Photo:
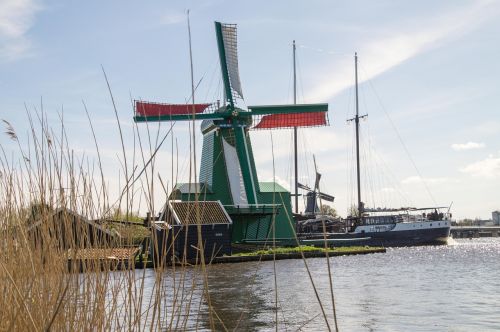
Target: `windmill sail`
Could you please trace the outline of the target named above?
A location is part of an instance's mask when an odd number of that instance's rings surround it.
[[[262,129],[283,128],[304,127],[323,126],[327,124],[326,112],[313,112],[309,113],[303,113],[277,114],[267,115],[263,116],[259,123],[251,129]]]
[[[304,189],[302,190],[312,191],[312,190],[309,186],[301,184],[302,183],[297,183],[299,188]]]
[[[154,116],[177,115],[192,114],[193,112],[197,114],[205,111],[211,104],[206,103],[204,104],[169,104],[146,102],[140,101],[136,101],[135,104],[136,109],[135,109],[137,116]]]
[[[315,185],[315,187],[316,191],[319,187],[319,183],[322,175],[318,172],[316,172]]]
[[[328,104],[295,104],[291,105],[275,105],[253,106],[248,106],[253,117],[253,122],[257,124],[250,129],[266,129],[283,128],[306,127],[324,126],[328,125]]]
[[[319,196],[320,199],[331,202],[334,202],[335,197],[327,194],[323,193],[320,192],[318,196]]]
[[[221,24],[222,36],[224,46],[225,56],[225,60],[227,67],[230,85],[233,92],[239,98],[243,99],[243,96],[239,74],[238,60],[237,51],[237,28],[235,24]]]

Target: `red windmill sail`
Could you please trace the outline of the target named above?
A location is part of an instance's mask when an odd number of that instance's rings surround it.
[[[156,103],[148,102],[136,101],[135,109],[136,111],[136,115],[143,116],[148,116],[183,115],[188,115],[193,113],[193,107],[195,113],[198,114],[204,112],[206,108],[212,104],[168,104]]]
[[[286,128],[297,127],[303,127],[322,126],[327,124],[326,112],[310,112],[306,113],[286,113],[266,115],[262,117],[261,121],[257,125],[252,128],[256,129]]]

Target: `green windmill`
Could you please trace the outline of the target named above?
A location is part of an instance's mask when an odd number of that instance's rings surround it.
[[[248,110],[237,107],[238,100],[244,100],[239,76],[237,52],[237,25],[215,22],[217,41],[223,81],[225,98],[223,104],[164,104],[136,101],[134,121],[138,122],[202,120],[201,127],[203,142],[199,182],[195,184],[180,183],[176,185],[169,198],[184,201],[194,201],[196,194],[199,201],[220,201],[233,222],[232,235],[232,242],[265,241],[274,233],[277,239],[293,239],[294,223],[292,214],[290,192],[275,182],[259,182],[248,130],[320,126],[327,125],[328,104],[302,104],[255,106],[248,106]],[[276,226],[275,233],[270,230],[274,218]]]

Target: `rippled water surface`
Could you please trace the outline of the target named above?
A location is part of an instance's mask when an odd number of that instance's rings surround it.
[[[331,258],[334,290],[338,324],[341,331],[500,331],[500,238],[485,238],[470,240],[457,240],[453,245],[434,247],[389,248],[385,254],[377,254],[337,257]],[[223,264],[209,267],[210,296],[213,308],[224,325],[216,323],[217,329],[240,330],[246,331],[274,330],[276,326],[274,262]],[[304,264],[303,260],[276,261],[278,300],[278,330],[326,331],[327,326]],[[307,259],[310,271],[330,326],[334,325],[326,258]],[[201,304],[202,315],[197,315],[198,307],[193,305],[190,316],[183,317],[186,329],[209,329],[207,305]],[[154,284],[153,272],[147,271],[146,290]],[[193,303],[199,303],[200,290],[193,295]]]

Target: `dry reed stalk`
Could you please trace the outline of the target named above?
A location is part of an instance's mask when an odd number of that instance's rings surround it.
[[[199,226],[196,231],[198,238],[197,264],[190,266],[184,257],[179,266],[167,267],[165,260],[156,260],[145,251],[145,260],[152,259],[155,270],[135,270],[135,259],[119,259],[104,257],[81,258],[91,248],[100,248],[104,254],[111,248],[133,245],[132,237],[119,237],[101,221],[114,207],[119,209],[125,195],[126,217],[134,205],[135,190],[131,189],[137,181],[149,211],[155,211],[153,192],[157,182],[153,180],[156,152],[168,136],[172,134],[172,149],[174,145],[172,125],[163,139],[159,140],[159,126],[156,134],[148,133],[149,149],[143,149],[141,137],[136,126],[139,159],[135,157],[135,146],[132,166],[121,160],[126,175],[124,189],[119,191],[119,198],[111,204],[96,136],[85,104],[88,118],[97,152],[97,166],[88,157],[76,155],[70,147],[62,114],[59,135],[51,130],[43,111],[27,112],[30,135],[23,140],[8,122],[8,136],[18,147],[19,160],[10,156],[0,144],[0,298],[0,330],[76,330],[80,331],[137,330],[171,330],[201,328],[202,318],[208,317],[208,328],[228,330],[226,323],[210,300],[210,275],[211,262],[216,253],[211,252],[211,259],[205,262],[204,244]],[[160,249],[153,233],[150,243],[163,257],[170,253],[175,262],[173,246],[164,242]],[[164,195],[176,185],[178,174],[178,151],[176,169],[172,168],[172,179],[165,184],[159,176]],[[274,264],[275,318],[277,330],[279,304],[277,270]],[[328,322],[306,261],[303,257],[308,274],[326,323]],[[206,213],[195,201],[192,212],[200,219]],[[191,179],[194,174],[195,163],[190,163]],[[258,267],[249,282],[253,286]],[[237,327],[245,310],[243,305]],[[275,233],[274,223],[270,232]],[[156,142],[150,140],[155,134]],[[142,164],[134,165],[136,159]],[[281,195],[275,200],[280,203]]]
[[[108,209],[106,190],[101,160],[97,168],[101,174],[101,185],[94,178],[94,165],[85,157],[77,158],[69,148],[63,124],[59,138],[49,128],[43,112],[33,117],[29,112],[28,119],[31,135],[28,140],[27,152],[21,148],[22,144],[12,125],[7,122],[9,138],[18,142],[23,164],[8,158],[3,145],[0,160],[0,230],[1,234],[0,271],[2,307],[0,311],[0,330],[134,330],[163,329],[166,312],[161,309],[169,306],[167,293],[171,292],[171,285],[164,285],[165,275],[169,272],[162,265],[155,274],[154,291],[149,295],[155,300],[148,304],[145,288],[146,270],[135,271],[134,261],[90,258],[86,260],[77,259],[80,252],[84,252],[88,246],[106,249],[120,245],[132,244],[130,238],[114,239],[92,231],[85,223],[75,223],[76,219],[94,216]],[[194,287],[188,287],[183,283],[172,285],[177,293],[183,295],[171,312],[180,312]],[[130,265],[128,270],[117,272],[120,263]],[[183,275],[189,275],[185,266],[180,269]],[[188,282],[194,285],[195,276],[191,276]],[[92,128],[95,143],[98,149],[95,133]],[[182,320],[174,324],[186,324]]]

